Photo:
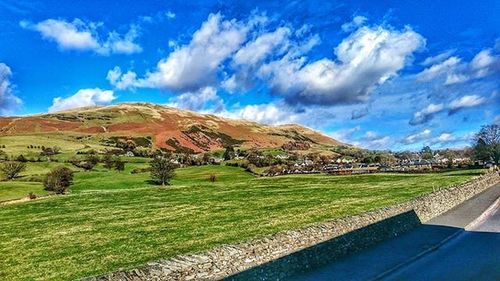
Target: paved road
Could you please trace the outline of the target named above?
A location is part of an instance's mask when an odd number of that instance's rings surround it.
[[[310,270],[290,280],[447,280],[500,280],[500,212],[498,205],[482,222],[464,230],[464,228],[486,211],[500,196],[500,184],[491,188],[416,229],[399,237],[384,242],[372,248],[336,261],[326,266]],[[415,257],[427,250],[426,254],[417,259]],[[446,238],[450,239],[445,243],[441,245]]]
[[[457,237],[451,240],[435,251],[423,257],[393,273],[384,278],[384,280],[500,280],[500,204],[495,205],[482,221],[460,233]]]

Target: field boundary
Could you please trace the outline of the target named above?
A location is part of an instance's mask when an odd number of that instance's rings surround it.
[[[416,226],[416,222],[425,222],[447,211],[491,186],[500,182],[500,171],[491,171],[489,173],[454,186],[439,189],[426,195],[398,204],[357,215],[333,220],[296,230],[285,231],[244,242],[216,247],[212,250],[197,254],[183,255],[169,259],[149,263],[142,267],[131,270],[123,270],[87,279],[96,281],[107,280],[215,280],[224,278],[248,269],[314,246],[353,232],[358,232],[364,228],[371,229],[370,235],[357,235],[350,243],[336,244],[335,251],[341,253],[347,251],[354,241],[357,250],[377,243],[382,240],[396,236],[409,230]],[[413,213],[416,219],[392,219],[396,217],[402,217],[406,213]],[[382,227],[370,227],[390,220],[390,225]]]

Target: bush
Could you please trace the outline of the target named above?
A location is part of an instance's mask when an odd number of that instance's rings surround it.
[[[55,168],[50,172],[47,175],[44,181],[45,190],[54,192],[57,194],[64,194],[67,189],[73,182],[73,171],[65,166],[60,166]]]
[[[173,177],[176,166],[175,164],[171,162],[171,159],[163,157],[156,157],[151,161],[150,165],[151,169],[151,176],[154,182],[155,182],[162,185],[169,184],[169,182]]]
[[[148,168],[136,168],[130,171],[132,172],[129,173],[133,174],[135,174],[142,173],[151,172],[152,168],[151,170],[151,167],[146,167]]]
[[[107,169],[112,169],[115,165],[115,161],[116,161],[110,154],[106,154],[103,158],[102,160],[103,162],[103,166]]]
[[[114,167],[117,171],[121,171],[125,170],[125,162],[119,159],[119,158],[114,161]]]
[[[210,174],[209,179],[210,182],[214,183],[216,180],[216,175],[214,174]]]
[[[21,162],[28,162],[27,158],[23,155],[22,154],[16,157],[16,161]]]
[[[37,196],[32,192],[30,192],[27,197],[31,200],[33,200],[37,198]]]
[[[1,165],[0,166],[0,173],[4,175],[8,180],[11,180],[18,176],[18,175],[26,169],[26,164],[23,162],[8,161],[10,162],[6,162]]]

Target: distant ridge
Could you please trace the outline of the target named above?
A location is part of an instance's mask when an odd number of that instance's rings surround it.
[[[266,125],[251,121],[225,118],[209,114],[203,114],[155,104],[145,103],[124,103],[107,106],[86,107],[50,113],[19,117],[0,117],[0,135],[12,135],[58,133],[97,135],[116,136],[148,136],[152,138],[155,147],[176,150],[180,148],[189,149],[196,153],[220,149],[230,145],[240,146],[244,148],[278,148],[285,144],[296,142],[308,144],[312,147],[342,145],[342,143],[330,137],[306,127],[294,124],[274,126]]]

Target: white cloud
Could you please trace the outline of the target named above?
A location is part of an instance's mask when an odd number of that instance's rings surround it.
[[[184,93],[171,99],[167,105],[174,107],[183,109],[187,109],[197,111],[203,111],[212,113],[216,113],[221,112],[224,108],[223,100],[218,96],[215,88],[211,87],[207,87],[195,92],[190,92]],[[207,109],[210,108],[210,110]]]
[[[121,90],[129,88],[131,84],[132,85],[137,83],[137,75],[135,72],[131,71],[125,72],[127,73],[122,73],[121,69],[117,66],[107,72],[107,80],[117,89]]]
[[[163,59],[158,63],[155,71],[147,74],[146,78],[138,79],[127,85],[122,85],[126,88],[141,87],[146,87],[161,88],[179,92],[196,91],[202,88],[213,85],[217,78],[217,74],[220,64],[236,52],[245,40],[248,31],[255,22],[251,21],[245,23],[234,20],[224,20],[220,14],[211,14],[205,23],[203,23],[200,29],[193,34],[193,38],[189,44],[174,50],[167,58]]]
[[[367,18],[363,16],[355,16],[351,22],[345,23],[341,26],[341,29],[345,32],[350,32],[363,25],[367,20]]]
[[[287,105],[268,103],[270,104],[248,105],[241,108],[234,110],[230,112],[225,112],[223,115],[227,117],[234,118],[249,120],[267,124],[276,125],[280,124],[297,123],[298,119],[298,115],[294,113],[292,109],[284,110]]]
[[[20,26],[27,29],[31,29],[39,32],[45,40],[56,42],[60,49],[65,50],[92,51],[100,55],[119,54],[129,54],[141,52],[142,48],[138,44],[134,42],[138,35],[138,31],[137,26],[132,25],[126,34],[121,35],[115,31],[109,32],[106,40],[102,40],[98,33],[98,28],[102,26],[102,23],[89,22],[87,23],[77,18],[71,22],[55,19],[48,19],[35,24],[30,23],[26,21],[21,21]]]
[[[10,81],[12,74],[10,67],[4,63],[0,63],[0,115],[7,114],[20,105],[21,105],[22,101],[17,97],[13,93],[12,85]]]
[[[369,149],[381,150],[386,149],[394,142],[390,136],[382,136],[377,133],[373,131],[367,131],[362,137],[356,140],[354,140],[348,141],[353,144]]]
[[[362,27],[341,42],[335,49],[336,61],[325,58],[308,64],[304,57],[295,58],[288,56],[268,64],[262,68],[261,73],[268,75],[270,85],[274,93],[283,96],[289,103],[294,103],[328,105],[365,102],[375,87],[383,83],[388,79],[396,75],[398,71],[404,67],[414,52],[425,44],[425,40],[417,33],[409,29],[401,31],[390,30],[380,26],[371,28],[367,27]]]
[[[233,58],[234,63],[238,65],[253,65],[259,63],[269,55],[277,47],[284,43],[291,32],[290,28],[281,27],[272,32],[265,33],[259,36],[254,40],[249,42],[244,46],[238,50],[235,54]]]
[[[413,125],[422,124],[427,122],[433,118],[434,114],[440,112],[445,109],[445,107],[443,103],[439,103],[441,104],[430,104],[425,108],[422,110],[415,113],[413,117],[408,124]]]
[[[485,98],[477,95],[469,95],[458,98],[450,102],[449,107],[450,110],[455,111],[464,108],[477,106],[483,104],[486,100]]]
[[[389,147],[388,146],[392,141],[391,137],[387,136],[386,136],[372,140],[369,144],[369,148],[381,150],[381,149],[385,149]]]
[[[474,132],[471,132],[460,135],[455,134],[457,133],[451,133],[446,132],[442,133],[438,136],[430,140],[429,144],[436,145],[436,144],[442,147],[448,146],[450,144],[461,145],[463,146],[470,142],[475,134]]]
[[[454,52],[457,51],[452,49],[439,54],[435,56],[427,57],[421,64],[425,66],[437,64],[441,63],[453,55]]]
[[[435,62],[433,65],[423,70],[423,71],[416,75],[417,80],[423,82],[427,82],[435,79],[444,77],[444,85],[449,85],[466,82],[472,79],[479,79],[500,71],[500,56],[493,54],[492,49],[485,49],[476,54],[470,62],[462,62],[461,58],[454,56],[442,61],[435,59],[437,57],[427,58],[431,61]],[[438,57],[443,54],[436,56]]]
[[[449,114],[456,113],[458,110],[469,107],[474,107],[482,104],[486,102],[486,98],[482,97],[478,95],[467,95],[455,99],[450,102],[446,105],[444,103],[434,104],[430,104],[425,108],[419,111],[415,112],[413,118],[409,122],[410,125],[416,125],[426,123],[432,119],[434,115],[446,110],[449,110]]]
[[[230,91],[252,87],[255,81],[261,81],[268,85],[273,93],[284,98],[290,104],[306,104],[329,105],[365,102],[374,88],[397,74],[411,58],[413,53],[425,44],[424,38],[409,28],[400,31],[381,26],[375,27],[361,27],[341,42],[335,50],[336,60],[324,59],[308,63],[306,55],[320,40],[316,34],[303,39],[305,26],[297,30],[282,26],[270,31],[265,29],[268,19],[264,16],[252,16],[247,21],[226,20],[219,14],[211,14],[198,31],[194,33],[191,43],[177,48],[158,63],[156,69],[146,74],[144,78],[126,79],[117,76],[110,80],[111,84],[121,89],[125,88],[144,87],[161,88],[176,92],[193,92],[206,87],[222,87]],[[128,73],[128,78],[134,77],[133,73]],[[357,19],[359,25],[365,21]],[[223,77],[222,83],[218,80]]]
[[[66,98],[58,97],[54,98],[52,106],[49,108],[49,112],[53,112],[76,108],[81,107],[102,105],[106,105],[111,103],[115,98],[113,91],[109,90],[102,90],[98,88],[91,89],[82,89],[73,95]]]
[[[455,139],[453,135],[449,133],[443,133],[436,139],[440,142],[447,142],[451,141]]]
[[[496,71],[500,71],[500,56],[492,54],[492,49],[487,49],[481,51],[474,57],[470,63],[470,66],[473,71],[474,78],[481,78],[489,75]]]
[[[336,132],[332,133],[331,134],[332,137],[337,140],[348,143],[351,142],[351,139],[353,135],[361,130],[361,128],[358,124],[358,126],[352,127],[353,128],[343,129],[337,130]]]
[[[425,69],[417,75],[417,80],[422,82],[426,82],[436,78],[437,77],[445,73],[453,73],[461,61],[461,59],[457,57],[454,56],[447,59],[443,61],[433,65],[430,67]]]
[[[248,42],[235,53],[232,59],[233,66],[235,70],[233,75],[222,82],[222,86],[227,90],[231,92],[238,90],[250,88],[256,78],[255,74],[262,65],[265,59],[273,55],[281,54],[292,44],[289,37],[292,33],[291,29],[286,27],[281,27],[272,32],[267,32],[260,35],[253,40]]]
[[[170,19],[172,19],[176,17],[176,14],[170,11],[167,11],[165,14],[166,17]]]
[[[431,130],[427,129],[426,129],[421,132],[413,134],[411,134],[405,137],[402,141],[403,144],[412,144],[420,141],[429,139],[431,136]]]

